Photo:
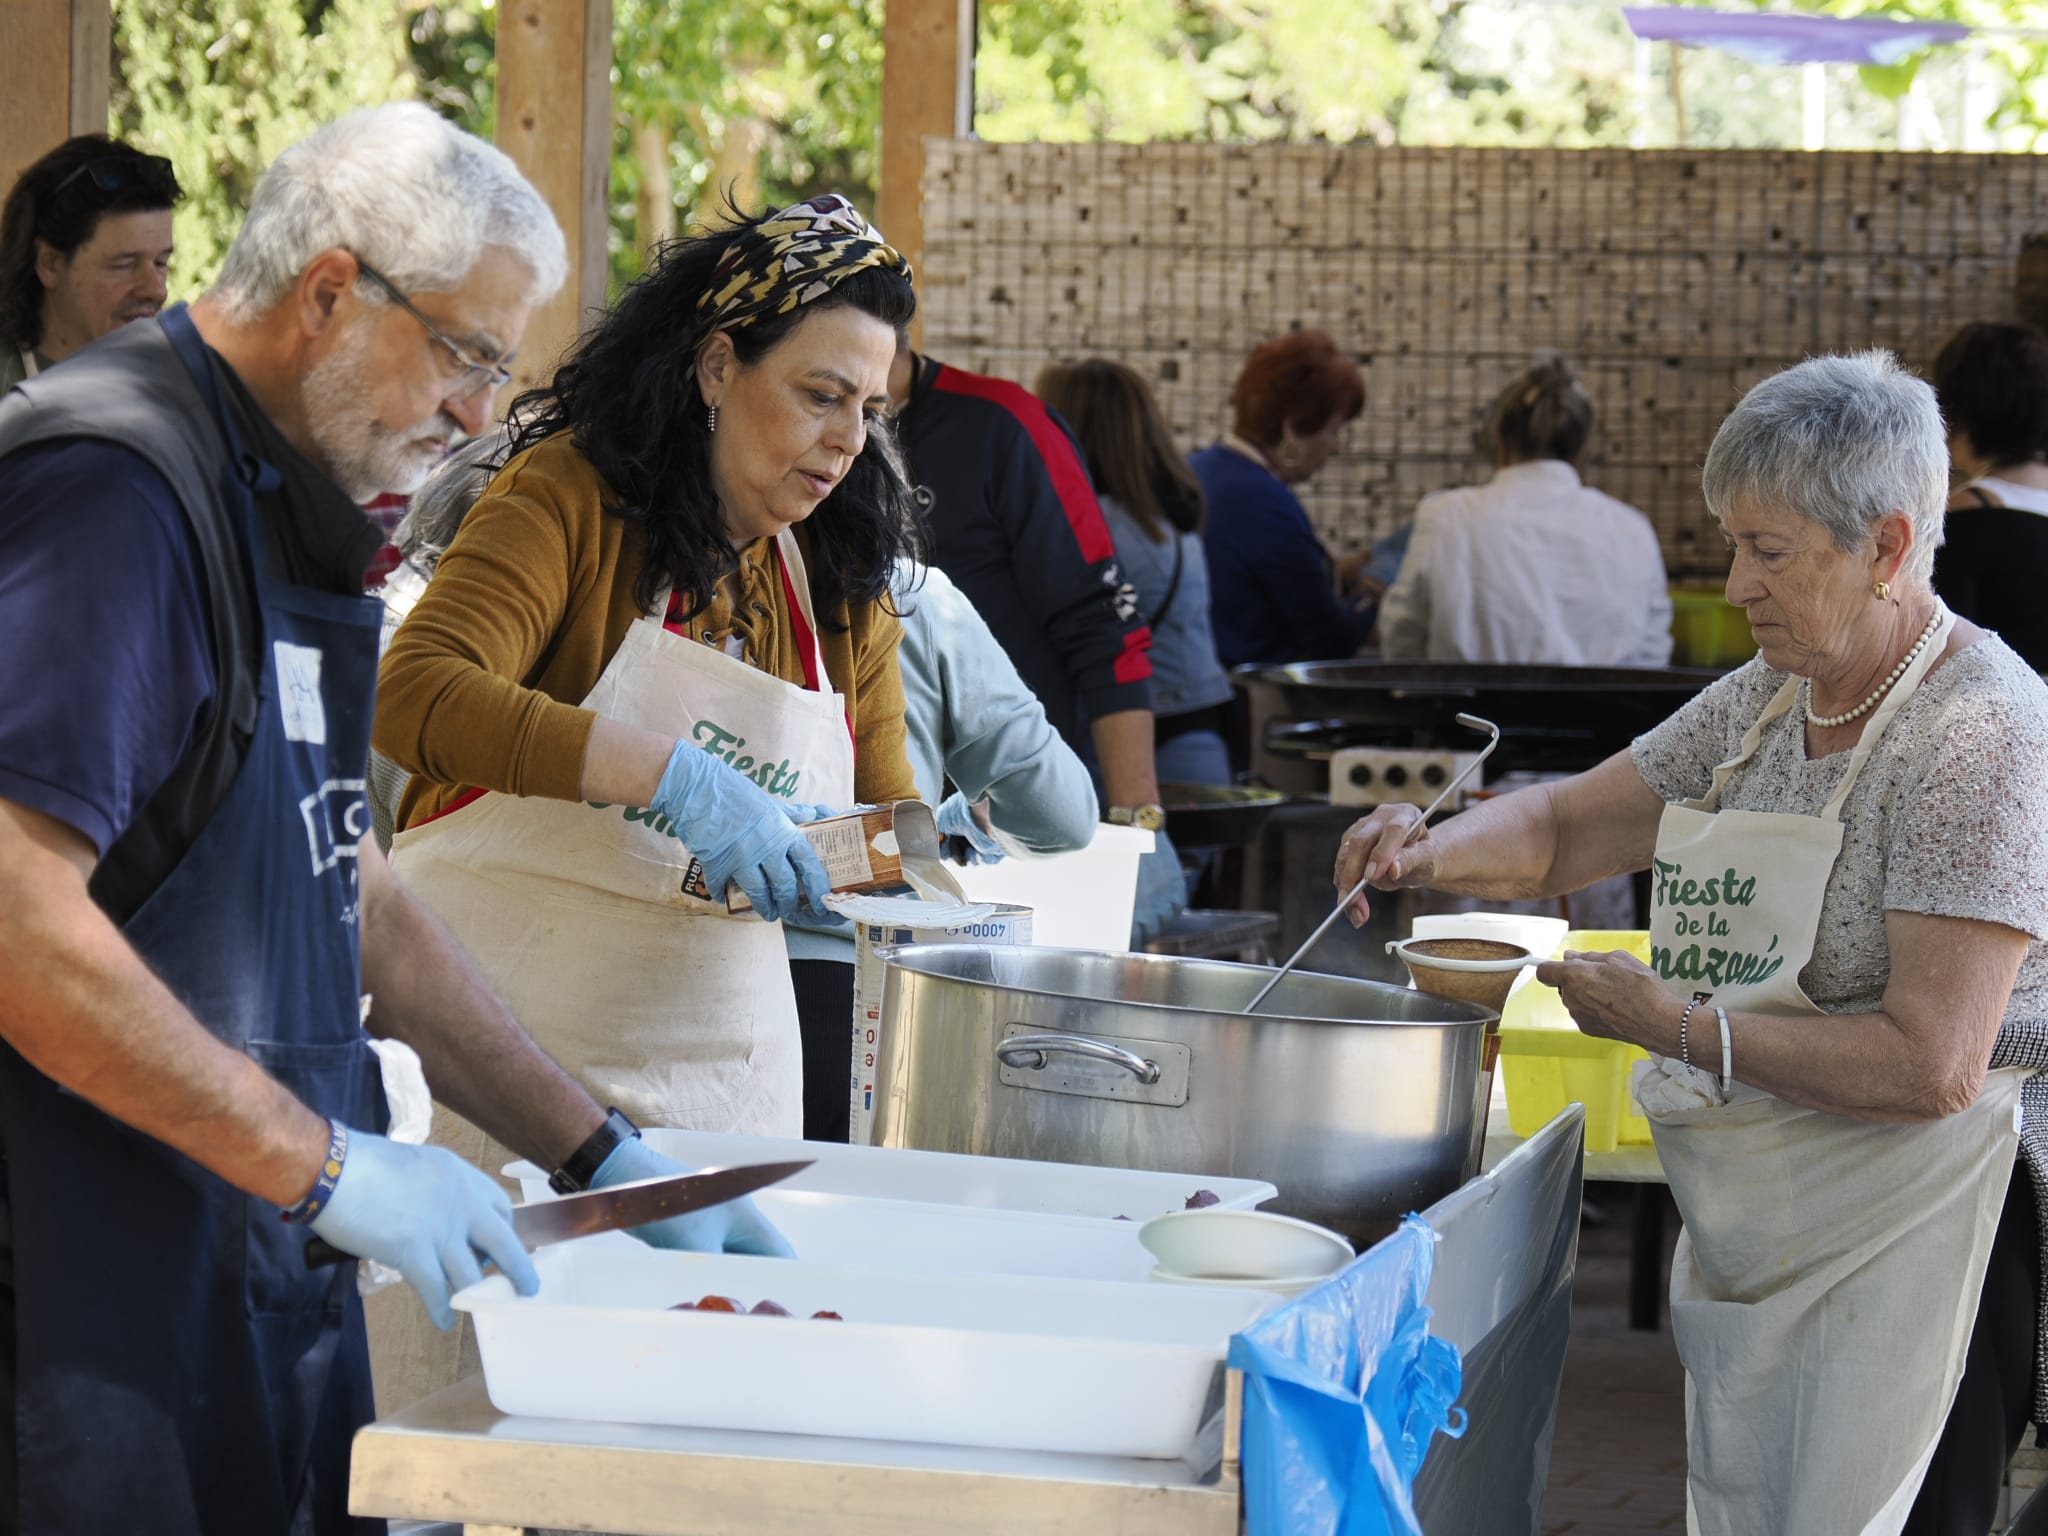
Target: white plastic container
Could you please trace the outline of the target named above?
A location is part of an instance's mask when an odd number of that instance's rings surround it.
[[[851,1146],[773,1137],[654,1128],[642,1132],[649,1146],[693,1169],[810,1158],[815,1164],[768,1193],[803,1191],[977,1209],[1019,1211],[1107,1220],[1122,1216],[1136,1223],[1186,1207],[1187,1198],[1204,1189],[1218,1196],[1218,1209],[1252,1209],[1276,1197],[1277,1189],[1269,1182],[1207,1175],[1166,1173],[922,1151]],[[505,1167],[504,1176],[520,1183],[524,1201],[550,1198],[544,1171],[521,1160]]]
[[[1009,856],[993,864],[970,865],[953,871],[970,900],[1032,908],[1034,945],[1114,951],[1127,950],[1132,923],[1139,859],[1154,848],[1155,838],[1151,831],[1102,823],[1085,849],[1046,857]]]
[[[520,1415],[1169,1459],[1188,1453],[1229,1339],[1276,1301],[1250,1291],[983,1277],[938,1277],[729,1256],[695,1255],[588,1241],[544,1249],[536,1255],[543,1290],[522,1299],[496,1274],[454,1298],[474,1318],[489,1397],[501,1412]],[[768,1317],[664,1310],[711,1293],[749,1305],[771,1298],[796,1316]],[[817,1310],[836,1311],[845,1321],[811,1320]]]
[[[914,1271],[921,1274],[975,1274],[1143,1282],[1153,1263],[1138,1237],[1141,1223],[1004,1210],[985,1210],[777,1189],[756,1196],[758,1204],[803,1260],[830,1265]]]

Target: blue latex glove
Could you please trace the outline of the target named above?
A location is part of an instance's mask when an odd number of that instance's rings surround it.
[[[494,1180],[453,1153],[438,1147],[409,1145],[351,1128],[343,1171],[325,1208],[310,1223],[313,1232],[348,1254],[381,1262],[399,1270],[419,1295],[436,1326],[446,1331],[455,1324],[450,1295],[482,1279],[480,1257],[494,1261],[522,1296],[539,1291],[538,1274],[512,1228],[510,1200]]]
[[[1158,935],[1161,930],[1185,909],[1187,898],[1187,886],[1178,855],[1166,833],[1162,830],[1155,833],[1155,849],[1142,857],[1139,863],[1131,940],[1132,949],[1138,948]]]
[[[633,1229],[633,1235],[655,1248],[715,1253],[724,1252],[788,1258],[796,1257],[792,1248],[751,1199],[743,1199],[673,1217]],[[686,1166],[655,1150],[637,1135],[617,1146],[591,1180],[592,1189],[691,1172]]]
[[[935,819],[937,830],[942,837],[951,836],[963,838],[969,847],[971,864],[996,863],[1005,857],[1005,849],[990,831],[984,828],[973,812],[971,805],[960,792],[956,791],[944,800],[937,809]]]
[[[803,899],[820,913],[831,882],[821,858],[796,825],[818,818],[818,807],[792,806],[773,797],[730,766],[692,743],[680,741],[672,753],[650,808],[671,822],[675,832],[703,865],[706,885],[720,899],[729,885],[737,884],[764,920],[775,921],[792,914]]]

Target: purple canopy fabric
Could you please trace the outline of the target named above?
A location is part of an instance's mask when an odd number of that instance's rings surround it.
[[[1732,13],[1682,7],[1623,7],[1623,13],[1636,37],[1693,46],[1716,47],[1757,64],[1797,64],[1829,62],[1893,65],[1928,47],[1959,41],[1970,34],[1969,26],[1953,23],[1829,17],[1778,13]]]

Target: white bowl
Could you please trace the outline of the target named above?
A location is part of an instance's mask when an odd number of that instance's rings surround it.
[[[1318,1275],[1252,1280],[1181,1275],[1168,1270],[1162,1266],[1155,1266],[1151,1272],[1153,1282],[1181,1286],[1214,1288],[1265,1293],[1278,1298],[1291,1298],[1329,1280],[1329,1275]]]
[[[1315,1283],[1349,1263],[1356,1256],[1351,1244],[1341,1235],[1311,1223],[1268,1212],[1206,1209],[1168,1214],[1146,1222],[1139,1230],[1140,1241],[1158,1262],[1153,1278],[1269,1289],[1276,1284]]]

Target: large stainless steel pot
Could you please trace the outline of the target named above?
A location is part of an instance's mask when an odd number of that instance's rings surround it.
[[[911,945],[886,950],[873,1139],[886,1146],[1271,1180],[1280,1190],[1274,1208],[1370,1241],[1460,1184],[1476,1163],[1482,1111],[1481,1055],[1489,1011],[1380,983],[1298,972],[1283,980],[1255,1018],[1240,1012],[1271,973],[1270,968],[1153,955],[974,945]]]

